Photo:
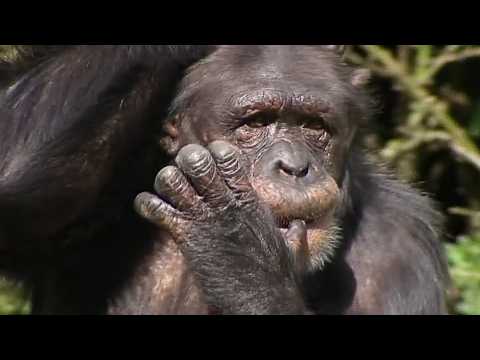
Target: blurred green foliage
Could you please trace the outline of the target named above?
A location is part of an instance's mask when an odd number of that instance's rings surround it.
[[[450,306],[452,314],[480,314],[480,85],[480,46],[450,45],[441,46],[427,45],[398,45],[384,46],[367,45],[353,47],[346,57],[351,62],[370,69],[374,75],[372,86],[383,107],[372,124],[372,130],[366,138],[366,144],[380,161],[390,164],[397,172],[400,178],[413,182],[421,189],[435,198],[446,217],[445,241],[452,278],[452,286],[449,292]],[[25,314],[30,311],[25,290],[18,286],[0,279],[0,314]],[[5,45],[0,45],[0,57],[13,59],[15,54]]]
[[[4,279],[0,279],[0,315],[4,314],[17,315],[24,315],[29,314],[30,310],[30,304],[28,300],[27,292],[23,289],[21,285],[15,284],[11,282]]]
[[[455,312],[463,314],[480,314],[480,234],[469,237],[461,237],[455,245],[451,244],[447,245],[449,263],[451,267],[451,275],[454,281],[455,287],[452,291],[451,295],[453,308]]]
[[[384,106],[381,113],[372,125],[373,130],[366,142],[381,161],[391,164],[399,177],[414,183],[421,189],[436,199],[446,216],[445,240],[452,281],[449,298],[451,313],[456,314],[480,314],[480,185],[480,104],[480,46],[450,45],[444,46],[422,45],[380,46],[367,45],[356,47],[348,56],[352,62],[370,69],[374,76],[374,87]]]

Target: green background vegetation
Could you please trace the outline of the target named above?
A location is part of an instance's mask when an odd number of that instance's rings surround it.
[[[415,184],[418,188],[432,196],[446,216],[445,241],[453,283],[449,291],[449,301],[452,314],[480,314],[480,46],[461,46],[457,45],[441,46],[426,45],[376,46],[357,46],[350,50],[347,56],[350,62],[369,68],[373,74],[372,88],[379,100],[381,110],[372,123],[370,133],[366,139],[366,144],[371,150],[373,155],[396,171],[399,177]],[[29,305],[25,291],[19,286],[0,278],[0,314],[25,314],[29,312]],[[0,46],[0,56],[13,56],[7,46]]]

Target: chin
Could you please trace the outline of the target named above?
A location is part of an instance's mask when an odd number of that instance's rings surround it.
[[[341,235],[341,228],[335,225],[333,225],[326,229],[316,229],[308,230],[307,241],[308,243],[310,259],[309,264],[309,271],[314,271],[323,269],[333,258],[338,247],[339,247]]]
[[[311,225],[307,225],[308,261],[308,266],[307,268],[308,272],[314,272],[322,269],[332,260],[341,241],[341,228],[334,223],[329,226],[323,227],[312,227]],[[286,236],[288,229],[280,226],[279,230]]]

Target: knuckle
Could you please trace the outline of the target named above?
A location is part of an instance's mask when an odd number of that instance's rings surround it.
[[[166,185],[171,185],[175,183],[179,176],[179,172],[180,172],[177,168],[172,166],[170,166],[163,168],[158,174],[155,181],[155,183],[156,187],[161,189],[162,188]]]
[[[228,182],[230,178],[235,181],[235,180],[244,176],[244,170],[241,165],[240,158],[240,154],[238,150],[232,145],[226,142],[221,141],[210,144],[210,148],[215,159],[218,167]]]
[[[169,166],[164,168],[158,173],[157,178],[157,182],[162,182],[171,181],[169,180],[178,176],[179,171],[176,167],[172,166]]]
[[[190,166],[194,165],[208,161],[210,154],[207,149],[199,145],[188,145],[182,149],[179,153],[177,158],[177,162],[183,165],[190,165]]]
[[[162,204],[161,200],[154,196],[148,193],[141,193],[136,197],[135,202],[135,208],[139,214],[145,217],[152,217],[158,210]]]
[[[157,176],[155,183],[155,190],[159,193],[170,190],[180,193],[186,192],[188,189],[188,183],[184,177],[182,172],[178,168],[170,166],[161,170]]]
[[[187,172],[191,175],[198,176],[204,176],[209,174],[213,169],[215,164],[213,159],[209,151],[203,147],[198,145],[190,145],[182,149],[177,158],[177,163],[183,170]]]
[[[212,143],[211,143],[209,147],[212,152],[212,154],[214,154],[216,158],[221,160],[223,159],[227,160],[232,158],[236,158],[236,157],[238,153],[238,149],[229,143],[224,141],[216,141]]]

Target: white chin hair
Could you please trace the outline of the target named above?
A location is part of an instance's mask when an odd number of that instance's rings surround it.
[[[330,262],[331,262],[341,242],[342,230],[339,226],[333,225],[327,230],[322,235],[322,239],[317,241],[309,238],[310,256],[310,260],[308,266],[308,272],[314,272],[322,269]]]

